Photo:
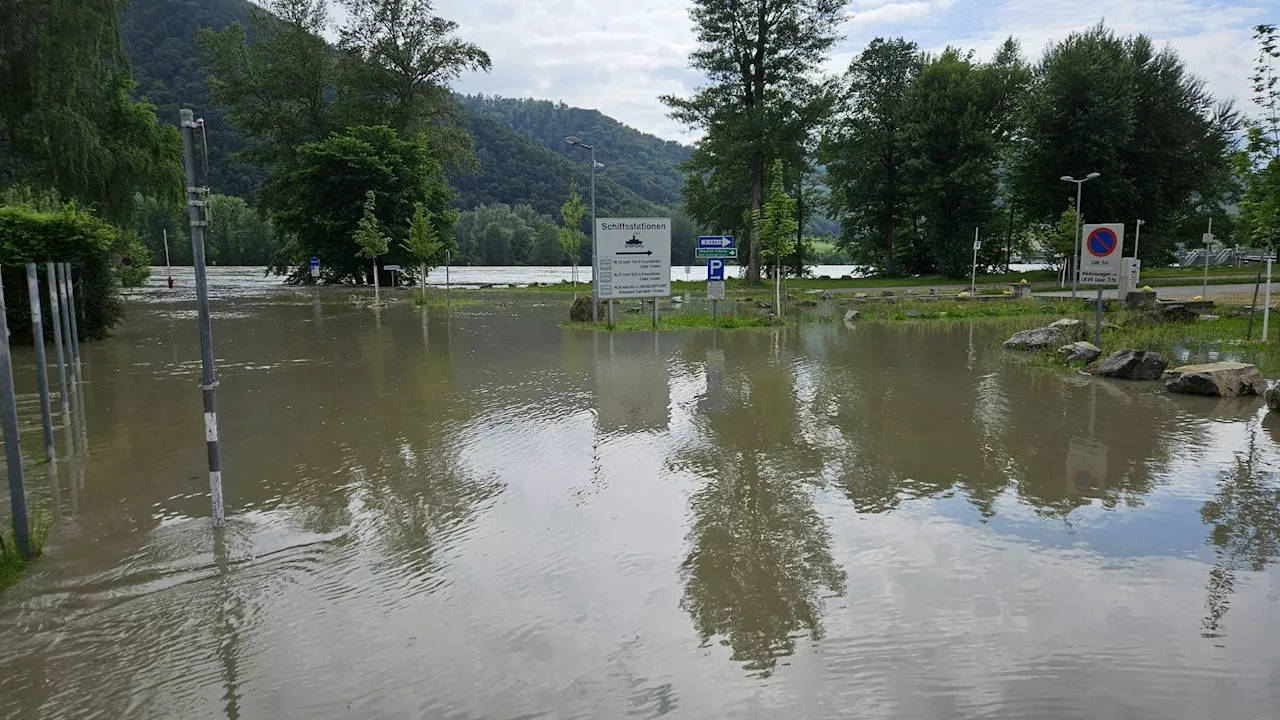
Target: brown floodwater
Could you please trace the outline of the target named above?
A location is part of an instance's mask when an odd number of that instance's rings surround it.
[[[191,293],[153,287],[131,299],[130,318],[111,340],[84,345],[83,412],[58,429],[59,452],[73,443],[77,455],[54,466],[28,465],[31,500],[55,519],[47,551],[19,585],[0,593],[0,718],[105,718],[1273,718],[1280,714],[1280,425],[1253,403],[1169,396],[1156,384],[1121,384],[1024,366],[1000,352],[995,329],[965,325],[817,325],[732,332],[604,333],[560,328],[564,296],[459,294],[471,303],[421,310],[402,304],[379,311],[347,305],[347,292],[268,288],[252,273],[215,272],[214,319],[228,528],[211,530]],[[25,438],[38,444],[39,427],[29,349],[16,354]]]

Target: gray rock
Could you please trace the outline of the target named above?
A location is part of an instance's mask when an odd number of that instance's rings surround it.
[[[1270,411],[1280,413],[1280,382],[1276,385],[1271,387],[1263,393],[1266,405]]]
[[[773,313],[769,313],[763,317],[765,324],[770,325],[779,325],[783,324],[783,320]]]
[[[797,307],[808,307],[810,308],[818,306],[818,302],[811,300],[803,300],[796,303]]]
[[[1091,343],[1084,341],[1079,341],[1060,347],[1057,352],[1069,363],[1090,363],[1097,359],[1101,356],[1101,349]]]
[[[1176,304],[1161,306],[1158,311],[1158,318],[1160,322],[1190,322],[1199,320],[1199,314],[1181,305]]]
[[[829,291],[824,291],[821,296],[821,300],[826,300],[828,301],[833,299],[835,295]]]
[[[677,295],[671,297],[670,302],[673,304],[683,304],[684,300],[683,296]]]
[[[938,288],[934,287],[935,288],[930,288],[929,293],[929,295],[934,296],[938,295],[939,293]]]
[[[569,315],[571,321],[578,322],[587,322],[591,321],[591,295],[584,295],[578,297],[571,306]],[[607,317],[607,301],[601,301],[596,312],[601,319]]]
[[[1061,346],[1069,342],[1070,338],[1067,331],[1061,327],[1048,326],[1031,330],[1021,331],[1016,333],[1003,343],[1004,348],[1012,350],[1028,351],[1041,350]]]
[[[891,290],[884,290],[879,294],[883,297],[890,297],[894,296],[894,292]]]
[[[923,313],[918,310],[913,309],[905,311],[904,315],[908,317],[914,318],[918,318],[922,317]]]
[[[755,307],[759,309],[772,309],[772,305],[770,303],[763,301],[755,301]]]
[[[1202,314],[1204,315],[1200,315],[1200,321],[1216,321],[1220,319],[1220,316],[1207,314]]]
[[[844,321],[849,322],[854,321],[860,319],[861,313],[855,310],[849,309],[851,310],[847,310],[844,316]]]
[[[1139,380],[1159,380],[1168,365],[1167,360],[1158,353],[1131,349],[1116,352],[1106,358],[1094,362],[1085,368],[1086,372],[1096,375],[1118,379]]]
[[[1078,319],[1068,318],[1063,318],[1050,323],[1049,327],[1061,328],[1068,336],[1078,338],[1083,338],[1087,335],[1088,327],[1084,322]]]
[[[1268,391],[1266,381],[1254,365],[1234,362],[1218,362],[1203,364],[1182,366],[1163,373],[1166,388],[1170,392],[1221,397],[1229,397],[1245,395],[1261,395]]]

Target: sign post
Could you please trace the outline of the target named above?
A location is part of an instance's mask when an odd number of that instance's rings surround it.
[[[1201,298],[1207,300],[1207,285],[1209,269],[1209,258],[1211,246],[1214,239],[1212,232],[1212,216],[1208,221],[1208,231],[1202,237],[1205,247],[1204,277]]]
[[[318,280],[320,276],[320,260],[317,256],[312,256],[309,262],[310,270],[310,274],[313,280]]]
[[[971,273],[971,286],[970,291],[972,295],[977,295],[976,284],[976,267],[977,255],[981,245],[979,237],[979,228],[975,227],[974,241],[973,246],[973,259]]]
[[[654,298],[671,296],[671,218],[601,218],[597,220],[596,233],[598,246],[597,265],[599,277],[596,283],[599,298],[610,300],[626,298]],[[612,312],[608,323],[612,328]],[[655,301],[655,328],[657,314]]]
[[[698,240],[697,257],[704,257],[704,251],[715,253],[707,255],[707,296],[712,302],[712,312],[713,326],[718,322],[718,301],[725,298],[724,278],[725,274],[725,258],[736,257],[735,237],[731,236],[700,236]]]
[[[1095,312],[1095,345],[1101,345],[1101,330],[1103,311],[1103,285],[1119,285],[1124,232],[1124,223],[1112,223],[1108,224],[1088,224],[1083,227],[1084,240],[1079,257],[1080,283],[1097,285],[1097,294]]]

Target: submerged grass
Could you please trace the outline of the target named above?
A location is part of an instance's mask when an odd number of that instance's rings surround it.
[[[32,553],[32,558],[24,558],[19,552],[13,532],[0,531],[0,591],[21,581],[29,564],[41,555],[49,534],[51,523],[40,508],[34,507],[29,510],[30,527],[29,536]]]
[[[1262,373],[1273,376],[1280,373],[1280,342],[1260,342],[1261,316],[1254,318],[1251,340],[1247,338],[1249,331],[1249,317],[1244,314],[1235,313],[1229,308],[1223,310],[1219,320],[1181,323],[1131,324],[1129,314],[1119,313],[1114,321],[1122,326],[1118,329],[1103,330],[1103,350],[1107,352],[1130,348],[1160,352],[1170,360],[1171,366],[1227,360],[1254,364]]]
[[[766,317],[743,314],[730,314],[722,313],[713,323],[711,313],[692,311],[659,315],[658,330],[721,329],[757,329],[775,327],[780,323],[771,323]],[[654,331],[651,312],[642,312],[634,314],[616,315],[614,324],[611,329],[606,321],[581,323],[569,322],[562,324],[566,328],[600,330],[620,332],[633,331]],[[787,324],[785,316],[780,324]]]

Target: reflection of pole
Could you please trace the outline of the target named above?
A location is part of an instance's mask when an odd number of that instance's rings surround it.
[[[45,351],[37,268],[36,263],[27,263],[26,268],[36,365],[42,424],[45,443],[46,459],[50,461],[54,460],[54,443],[47,372],[47,363]]]
[[[28,521],[19,433],[6,312],[3,294],[3,284],[0,278],[0,330],[5,334],[0,340],[0,423],[2,423],[9,484],[11,509],[15,541],[20,555],[24,559],[31,557]]]
[[[54,339],[56,359],[58,367],[60,395],[63,415],[70,413],[68,386],[61,331],[62,321],[54,264],[49,261],[46,266],[47,283],[51,306],[51,323]]]
[[[202,216],[201,208],[207,202],[200,197],[205,190],[198,185],[195,164],[195,130],[199,127],[203,133],[203,120],[195,121],[191,109],[182,109],[180,115],[184,146],[185,168],[194,270],[198,307],[202,368],[201,384],[213,519],[215,528],[225,525],[225,512],[223,502],[220,449],[217,419],[216,382],[212,344],[211,320],[205,263],[204,228],[208,223]]]

